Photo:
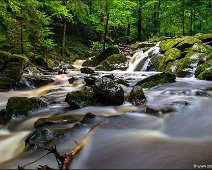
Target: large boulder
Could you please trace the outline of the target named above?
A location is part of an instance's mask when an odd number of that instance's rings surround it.
[[[19,81],[20,80],[24,70],[26,67],[29,61],[24,55],[17,55],[5,52],[6,51],[0,51],[0,90],[8,90],[14,87],[15,83]]]
[[[89,66],[94,67],[101,63],[103,61],[108,57],[114,54],[119,54],[119,50],[118,47],[114,46],[112,46],[106,49],[99,55],[91,59],[86,60],[83,64],[83,66]]]
[[[100,105],[97,99],[97,96],[91,91],[81,90],[83,91],[78,91],[72,92],[67,94],[65,100],[70,106],[73,109],[77,109],[82,108],[87,106]]]
[[[184,40],[181,38],[177,38],[179,39],[170,39],[162,41],[159,45],[160,49],[160,52],[163,53],[166,51],[167,51],[172,48],[173,48],[178,44],[180,44],[178,43]]]
[[[128,101],[134,105],[136,105],[136,106],[144,104],[146,102],[146,98],[144,94],[143,89],[142,90],[141,86],[134,86],[130,93],[128,100]]]
[[[194,36],[200,40],[205,43],[206,42],[211,42],[212,40],[212,33],[205,34],[201,33],[199,33]]]
[[[6,108],[6,117],[8,120],[13,119],[20,119],[25,117],[29,115],[31,112],[41,108],[47,106],[47,103],[42,100],[38,98],[32,97],[34,98],[20,97],[13,97],[9,98]]]
[[[172,83],[175,82],[176,76],[174,74],[170,73],[159,73],[161,74],[156,74],[148,77],[138,82],[137,82],[135,86],[139,86],[143,88],[149,88],[157,86],[168,83]]]
[[[100,102],[104,105],[119,105],[123,104],[124,100],[124,92],[121,86],[117,83],[110,79],[106,77],[103,77],[96,80],[94,86],[94,91],[99,98],[100,98]]]
[[[99,64],[96,68],[96,70],[110,71],[115,70],[125,70],[127,69],[129,65],[129,61],[128,60],[124,55],[120,54],[114,54],[112,55]]]

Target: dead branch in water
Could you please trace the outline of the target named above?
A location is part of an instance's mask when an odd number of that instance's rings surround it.
[[[57,150],[56,145],[55,147],[45,148],[44,149],[50,152],[47,153],[47,154],[37,159],[37,160],[25,165],[21,167],[18,166],[18,169],[20,170],[24,170],[24,166],[25,168],[26,166],[36,162],[42,158],[46,156],[51,153],[53,153],[54,154],[58,164],[60,170],[67,170],[69,167],[72,161],[76,155],[78,153],[79,153],[88,141],[90,137],[94,134],[95,131],[106,123],[107,123],[107,120],[103,120],[95,126],[89,130],[89,131],[82,139],[78,144],[74,139],[74,142],[78,145],[69,152],[61,156]],[[53,169],[51,168],[46,165],[42,166],[43,165],[39,165],[38,170],[49,170]]]

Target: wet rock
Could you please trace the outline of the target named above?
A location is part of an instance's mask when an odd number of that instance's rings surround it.
[[[85,67],[80,69],[81,73],[90,74],[91,74],[95,73],[93,69],[92,71],[92,69],[88,67]]]
[[[124,92],[120,85],[115,82],[112,80],[108,78],[104,77],[97,79],[94,86],[94,92],[95,92],[98,97],[99,95],[100,100],[103,105],[119,105],[123,104],[124,100]]]
[[[108,57],[114,54],[119,54],[119,50],[118,47],[114,46],[110,46],[112,47],[109,47],[105,50],[99,55],[91,59],[86,60],[83,64],[83,66],[89,66],[93,67],[96,66],[102,62]]]
[[[165,71],[169,70],[169,69],[171,66],[168,66],[171,62],[171,65],[173,64],[172,62],[178,59],[182,58],[181,53],[181,51],[176,48],[172,48],[170,49],[163,54],[165,55],[161,58],[159,63],[158,66],[157,70],[163,71],[167,70]]]
[[[149,88],[157,86],[168,83],[172,83],[175,82],[176,76],[174,74],[170,73],[162,73],[154,75],[153,75],[146,78],[138,82],[137,83],[135,86],[141,86],[143,88]]]
[[[72,92],[67,94],[65,100],[70,106],[73,109],[77,109],[82,108],[87,106],[100,105],[98,101],[97,97],[94,93],[90,91],[85,91],[86,90],[82,91],[78,91]]]
[[[108,79],[115,80],[115,76],[112,74],[108,74],[101,77],[103,77],[110,78]]]
[[[117,82],[116,83],[124,85],[124,86],[129,87],[129,83],[128,85],[129,82],[123,79],[119,79],[115,81]]]
[[[203,53],[209,53],[209,48],[205,45],[202,43],[195,43],[189,50],[198,52]]]
[[[146,103],[146,98],[144,94],[143,89],[139,86],[134,86],[131,92],[130,93],[128,100],[128,101],[134,105],[139,106],[137,105],[141,105],[145,103]]]
[[[6,118],[10,120],[11,119],[21,119],[29,115],[31,112],[47,106],[47,103],[42,100],[38,98],[32,97],[34,98],[20,97],[13,97],[9,98],[6,108]]]
[[[176,73],[177,77],[190,77],[194,75],[194,71],[197,66],[200,54],[196,52],[190,52],[186,54],[186,56],[179,61],[176,67]]]
[[[26,68],[29,62],[28,58],[27,58],[23,55],[19,55],[8,53],[4,51],[0,51],[0,90],[9,90],[14,87],[15,83],[19,81],[20,80],[25,68]]]
[[[175,101],[168,104],[170,105],[177,106],[181,107],[190,105],[191,104],[187,101],[181,100],[179,101]]]
[[[205,91],[201,90],[197,90],[195,93],[196,96],[205,97],[212,97]]]
[[[0,110],[0,125],[5,125],[7,123],[6,116],[6,111],[7,110],[4,109]]]
[[[97,78],[92,76],[85,76],[84,79],[84,81],[87,86],[91,86],[94,85],[95,82]]]
[[[80,123],[82,124],[86,124],[90,122],[90,121],[96,117],[96,115],[94,115],[94,114],[89,112],[88,114],[87,112],[83,119]]]
[[[51,76],[37,75],[36,76],[32,75],[23,75],[21,78],[21,80],[15,84],[15,89],[18,90],[22,90],[29,89],[38,88],[40,87],[54,82],[54,80]]]
[[[127,69],[129,65],[129,61],[128,60],[124,55],[120,54],[114,54],[112,55],[99,64],[96,68],[96,70],[110,71],[115,70],[125,70]]]
[[[40,128],[42,129],[38,129],[32,132],[25,140],[25,150],[34,150],[38,149],[43,148],[46,144],[54,139],[55,135],[53,131],[47,128]]]
[[[172,112],[176,111],[175,110],[174,108],[168,107],[156,108],[148,106],[146,107],[145,107],[144,111],[145,113],[161,117],[162,116],[165,114]]]
[[[77,78],[76,77],[72,77],[68,79],[68,80],[70,84],[74,83],[75,80],[76,82]]]
[[[68,115],[66,116],[56,116],[48,118],[41,118],[37,120],[34,124],[34,126],[36,129],[42,127],[51,125],[60,124],[64,124],[71,123],[80,122],[82,120],[82,116],[72,115]]]
[[[203,63],[199,64],[196,70],[195,71],[195,76],[199,79],[204,80],[208,80],[212,81],[212,53],[208,54],[206,57],[206,61]]]

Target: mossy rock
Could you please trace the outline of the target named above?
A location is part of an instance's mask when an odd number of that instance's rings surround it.
[[[141,86],[134,86],[130,93],[128,100],[128,101],[134,105],[139,106],[137,105],[141,105],[145,103],[146,103],[146,98],[144,94],[143,89],[142,90]]]
[[[205,34],[201,33],[199,33],[194,36],[203,42],[208,42],[212,41],[212,33]]]
[[[212,78],[212,60],[207,60],[205,63],[198,65],[197,69],[195,71],[195,75],[198,79],[205,80],[210,80],[211,82]]]
[[[129,61],[128,60],[124,55],[120,54],[114,54],[112,55],[102,62],[96,67],[96,70],[110,71],[115,70],[125,70],[127,69],[129,65]]]
[[[138,82],[137,82],[135,86],[141,86],[141,88],[149,88],[161,85],[168,83],[172,83],[175,82],[176,76],[172,73],[159,73],[161,74],[156,74],[148,77]]]
[[[29,63],[29,59],[22,55],[14,55],[16,54],[11,55],[10,53],[5,52],[1,52],[0,61],[0,90],[9,90],[14,87],[16,83],[20,80],[25,68],[26,68]]]
[[[170,66],[170,63],[174,63],[172,62],[182,57],[181,55],[181,51],[175,48],[172,48],[170,49],[163,54],[165,55],[161,58],[160,59],[158,64],[157,71],[163,71],[167,72],[167,68],[169,71]]]
[[[190,51],[193,51],[202,53],[206,53],[206,54],[210,52],[211,51],[207,46],[202,43],[195,43],[190,49]]]
[[[117,83],[110,79],[106,77],[103,77],[96,80],[94,86],[94,91],[97,96],[99,96],[100,100],[100,102],[104,105],[119,105],[123,104],[124,100],[124,92],[121,86]]]
[[[178,61],[173,62],[175,61],[171,61],[169,62],[168,62],[165,68],[164,72],[168,73],[166,72],[168,72],[172,73],[172,69],[171,69],[175,62],[176,62]]]
[[[163,56],[161,55],[156,54],[152,56],[149,63],[147,67],[147,71],[159,71],[159,65],[160,61]]]
[[[175,47],[177,48],[182,51],[183,51],[187,48],[191,47],[192,46],[196,43],[202,43],[202,41],[194,37],[188,36],[184,37],[183,36],[182,41]]]
[[[99,55],[91,59],[86,60],[83,64],[83,66],[87,66],[94,67],[96,66],[105,60],[105,59],[114,54],[119,54],[119,50],[117,46],[112,46],[110,47],[109,47],[106,49]]]
[[[194,72],[194,70],[197,66],[200,54],[196,52],[191,52],[187,53],[185,57],[181,59],[177,65],[176,72],[177,77],[189,77],[193,76]]]
[[[93,92],[87,91],[83,90],[85,91],[78,91],[72,92],[67,94],[65,100],[70,106],[73,109],[77,109],[85,107],[90,106],[100,105],[97,99],[97,97]]]
[[[92,69],[88,67],[84,67],[80,69],[81,73],[90,74],[92,74],[96,72]]]
[[[160,50],[161,53],[165,53],[164,52],[169,50],[169,49],[173,48],[179,43],[184,40],[181,38],[177,38],[179,39],[171,39],[163,41],[159,44]]]
[[[94,85],[95,81],[96,81],[96,77],[90,76],[85,76],[84,79],[85,84],[88,86],[90,86]]]
[[[32,97],[34,98],[20,97],[12,97],[10,98],[9,99],[6,108],[6,117],[8,120],[13,119],[20,119],[25,117],[29,115],[30,113],[43,107],[46,107],[47,105],[47,103],[42,100],[38,98]]]

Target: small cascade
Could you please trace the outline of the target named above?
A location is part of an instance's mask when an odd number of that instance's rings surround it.
[[[138,65],[144,58],[148,57],[148,56],[151,51],[152,55],[159,53],[159,46],[160,42],[158,42],[155,46],[150,48],[150,49],[145,52],[143,52],[143,50],[136,52],[130,60],[129,66],[127,70],[128,71],[135,71]]]
[[[148,58],[145,62],[141,70],[142,71],[146,71],[150,61],[151,61],[151,58]]]
[[[73,64],[72,66],[75,68],[79,69],[82,68],[82,64],[86,61],[84,60],[76,60]]]

